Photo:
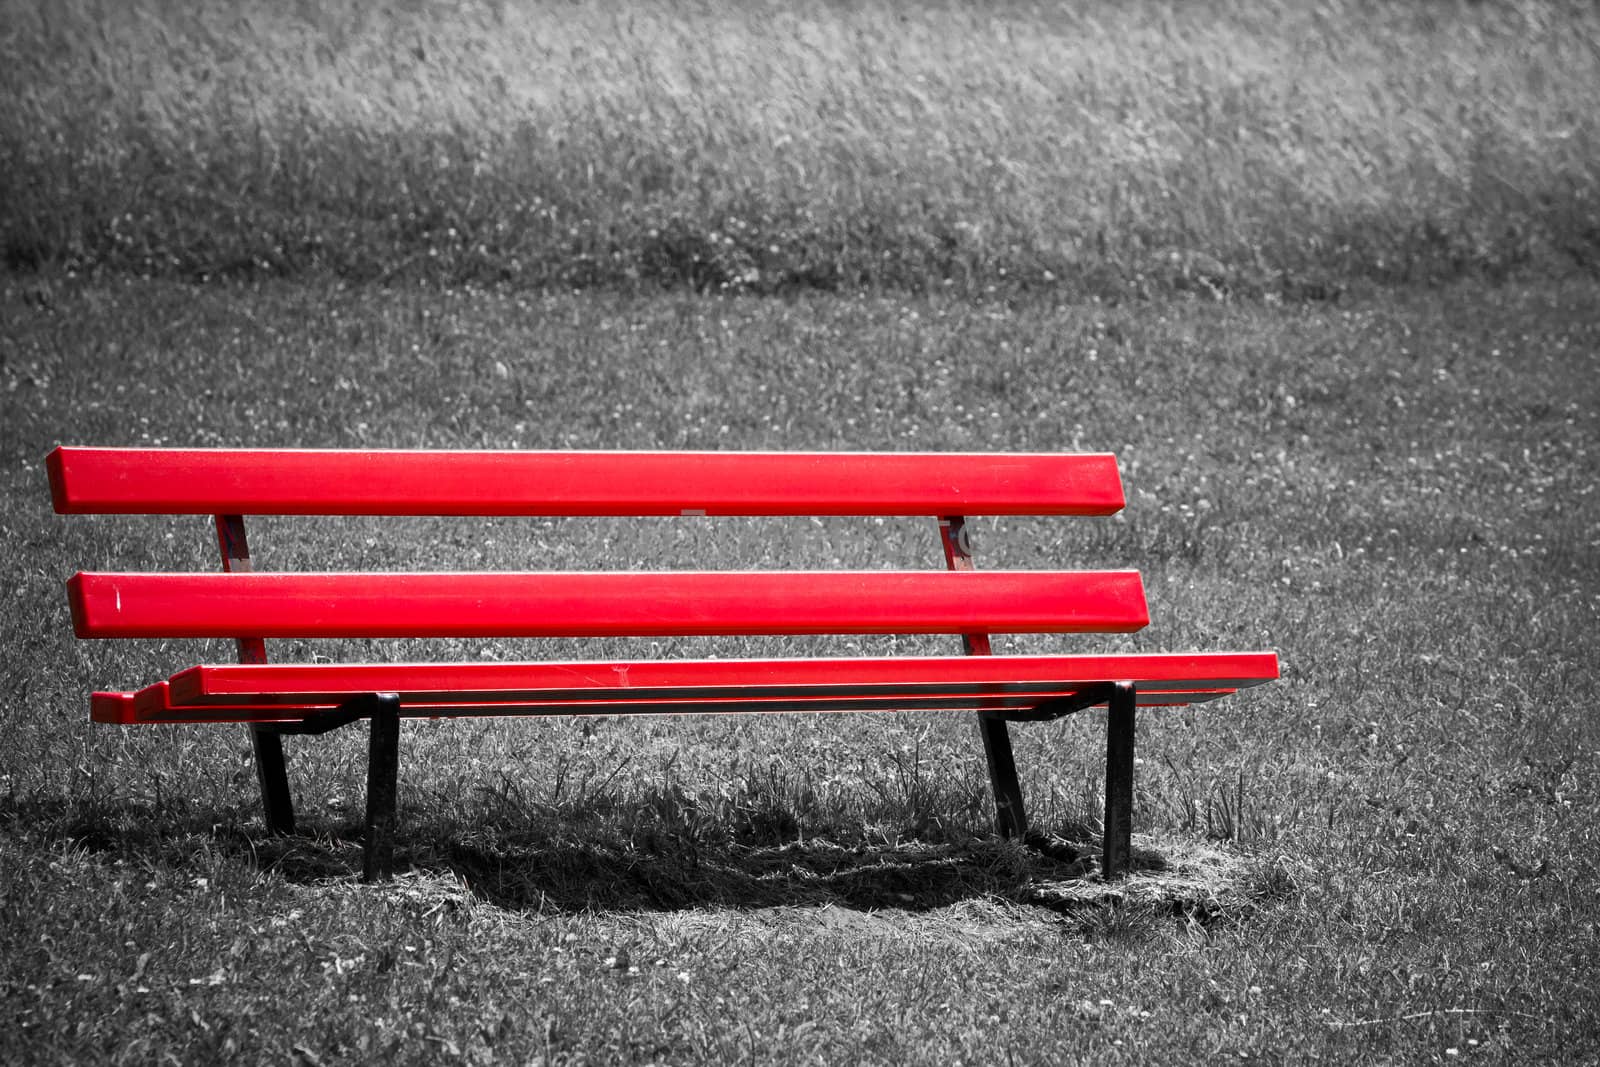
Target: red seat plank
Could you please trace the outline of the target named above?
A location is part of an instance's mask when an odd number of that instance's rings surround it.
[[[1148,624],[1148,612],[1138,571],[870,572],[741,572],[373,574],[321,573],[144,574],[80,573],[68,582],[75,630],[79,637],[225,637],[245,633],[259,637],[450,637],[748,635],[1001,632],[1016,633],[1132,632]]]
[[[1125,500],[1114,457],[1108,454],[515,452],[137,449],[58,447],[45,460],[57,513],[442,515],[926,515],[965,514],[1104,515],[1121,510]]]
[[[962,711],[1033,708],[1045,700],[1079,695],[1090,683],[1077,683],[997,696],[971,693],[940,692],[934,687],[903,692],[882,687],[838,685],[796,687],[781,693],[763,693],[731,687],[672,697],[633,688],[594,689],[557,694],[552,691],[429,694],[400,691],[402,713],[409,717],[689,714],[797,712],[894,712],[911,710]],[[325,694],[305,694],[290,704],[257,699],[270,696],[284,701],[288,694],[238,694],[228,703],[189,703],[182,699],[178,686],[161,681],[134,694],[98,693],[92,705],[95,721],[125,723],[296,722],[333,712],[341,701],[324,699]],[[1146,707],[1178,706],[1217,699],[1234,691],[1230,688],[1162,688],[1140,692],[1139,704]]]
[[[547,701],[521,700],[485,701],[459,700],[401,703],[402,716],[417,718],[600,715],[675,715],[732,713],[863,712],[1027,710],[1037,706],[1045,697],[1074,697],[1077,690],[1057,694],[1000,698],[947,695],[911,696],[858,695],[852,696],[737,696],[670,700],[594,698]],[[154,694],[141,701],[142,692],[116,695],[134,697],[131,718],[94,720],[128,723],[192,723],[215,722],[266,723],[296,722],[335,710],[335,704],[180,704]],[[1139,707],[1179,707],[1218,699],[1232,694],[1233,690],[1154,691],[1137,694]]]
[[[804,691],[764,695],[729,692],[719,695],[671,699],[630,691],[593,691],[565,699],[548,699],[546,694],[490,694],[493,700],[461,694],[441,694],[435,699],[406,699],[412,694],[402,694],[402,705],[412,717],[479,715],[645,714],[703,714],[725,712],[976,710],[980,705],[1020,709],[1037,705],[1040,695],[1013,695],[989,700],[961,694],[868,692],[817,694]],[[137,721],[169,721],[174,715],[182,721],[285,721],[334,710],[338,702],[309,701],[290,704],[247,701],[239,703],[187,705],[174,700],[170,683],[161,682],[133,694]]]
[[[637,661],[590,662],[200,665],[172,676],[173,700],[184,705],[238,702],[332,704],[371,692],[398,692],[407,701],[573,699],[607,693],[660,699],[706,697],[730,693],[840,695],[873,691],[907,694],[918,692],[1043,694],[1100,682],[1134,680],[1143,692],[1244,688],[1278,678],[1278,662],[1275,653],[1213,653],[1034,656]]]
[[[995,709],[988,702],[948,703],[929,698],[903,703],[863,698],[834,698],[814,700],[776,698],[765,701],[744,700],[663,702],[591,701],[576,703],[491,703],[401,704],[401,717],[419,719],[478,717],[537,717],[595,715],[691,715],[757,713],[894,713],[916,710],[969,713]],[[336,710],[332,707],[291,705],[261,706],[152,706],[137,711],[133,693],[97,694],[98,697],[119,697],[131,710],[124,719],[94,718],[96,722],[126,725],[228,723],[271,725],[299,723]],[[1225,691],[1200,691],[1196,692],[1139,694],[1138,705],[1143,708],[1179,707],[1212,701],[1230,694]]]
[[[91,696],[91,721],[98,723],[127,725],[142,721],[137,715],[135,707],[135,694],[118,692],[94,692]]]

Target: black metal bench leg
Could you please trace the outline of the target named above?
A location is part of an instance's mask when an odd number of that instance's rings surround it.
[[[295,827],[293,804],[288,782],[281,734],[276,728],[268,726],[251,726],[251,737],[257,774],[262,797],[264,820],[268,834],[293,834]]]
[[[1103,837],[1102,879],[1109,881],[1126,874],[1131,850],[1131,835],[1136,702],[1135,684],[1120,681],[1114,687],[1108,702],[1104,832]]]
[[[998,832],[1003,839],[1024,839],[1027,832],[1027,822],[1006,721],[998,715],[980,712],[978,721],[996,802]]]
[[[367,882],[386,881],[393,876],[398,773],[399,697],[394,694],[375,694],[370,698],[369,751],[363,880]]]

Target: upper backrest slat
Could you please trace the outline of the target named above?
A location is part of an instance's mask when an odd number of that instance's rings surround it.
[[[320,515],[601,516],[694,515],[1108,515],[1121,509],[1125,500],[1114,457],[1108,454],[390,451],[89,448],[63,446],[50,453],[46,462],[57,513]]]
[[[194,574],[79,573],[68,584],[75,629],[80,637],[223,637],[245,632],[262,637],[474,637],[719,635],[1132,632],[1149,623],[1142,583],[1137,571],[846,572],[438,573],[272,573]]]

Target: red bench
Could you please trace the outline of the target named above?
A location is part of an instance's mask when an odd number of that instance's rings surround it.
[[[1109,707],[1102,873],[1110,879],[1126,869],[1130,841],[1135,707],[1197,704],[1278,677],[1277,657],[1270,653],[991,656],[989,633],[1130,633],[1149,622],[1141,579],[1136,571],[974,571],[964,526],[968,514],[1106,516],[1124,505],[1114,457],[1101,454],[992,454],[564,453],[58,448],[46,458],[57,512],[213,515],[224,573],[78,573],[68,584],[75,631],[81,638],[235,638],[239,663],[195,666],[134,692],[95,692],[90,717],[102,723],[243,723],[251,726],[267,824],[276,833],[294,829],[281,735],[320,733],[364,718],[371,721],[364,877],[377,880],[392,873],[400,717],[934,710],[974,714],[985,747],[1002,836],[1027,837],[1027,826],[1006,723],[1046,720],[1100,704]],[[563,573],[254,573],[242,516],[251,515],[650,516],[925,516],[937,518],[947,570],[886,571]],[[267,662],[264,638],[788,635],[823,634],[961,634],[967,656],[732,660],[344,664]]]

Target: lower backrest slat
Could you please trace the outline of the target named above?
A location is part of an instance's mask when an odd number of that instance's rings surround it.
[[[186,574],[79,573],[68,583],[75,628],[80,637],[228,637],[246,632],[261,637],[551,637],[721,635],[1133,632],[1149,623],[1142,582],[1137,571],[873,572],[434,573],[426,574],[286,573]]]

